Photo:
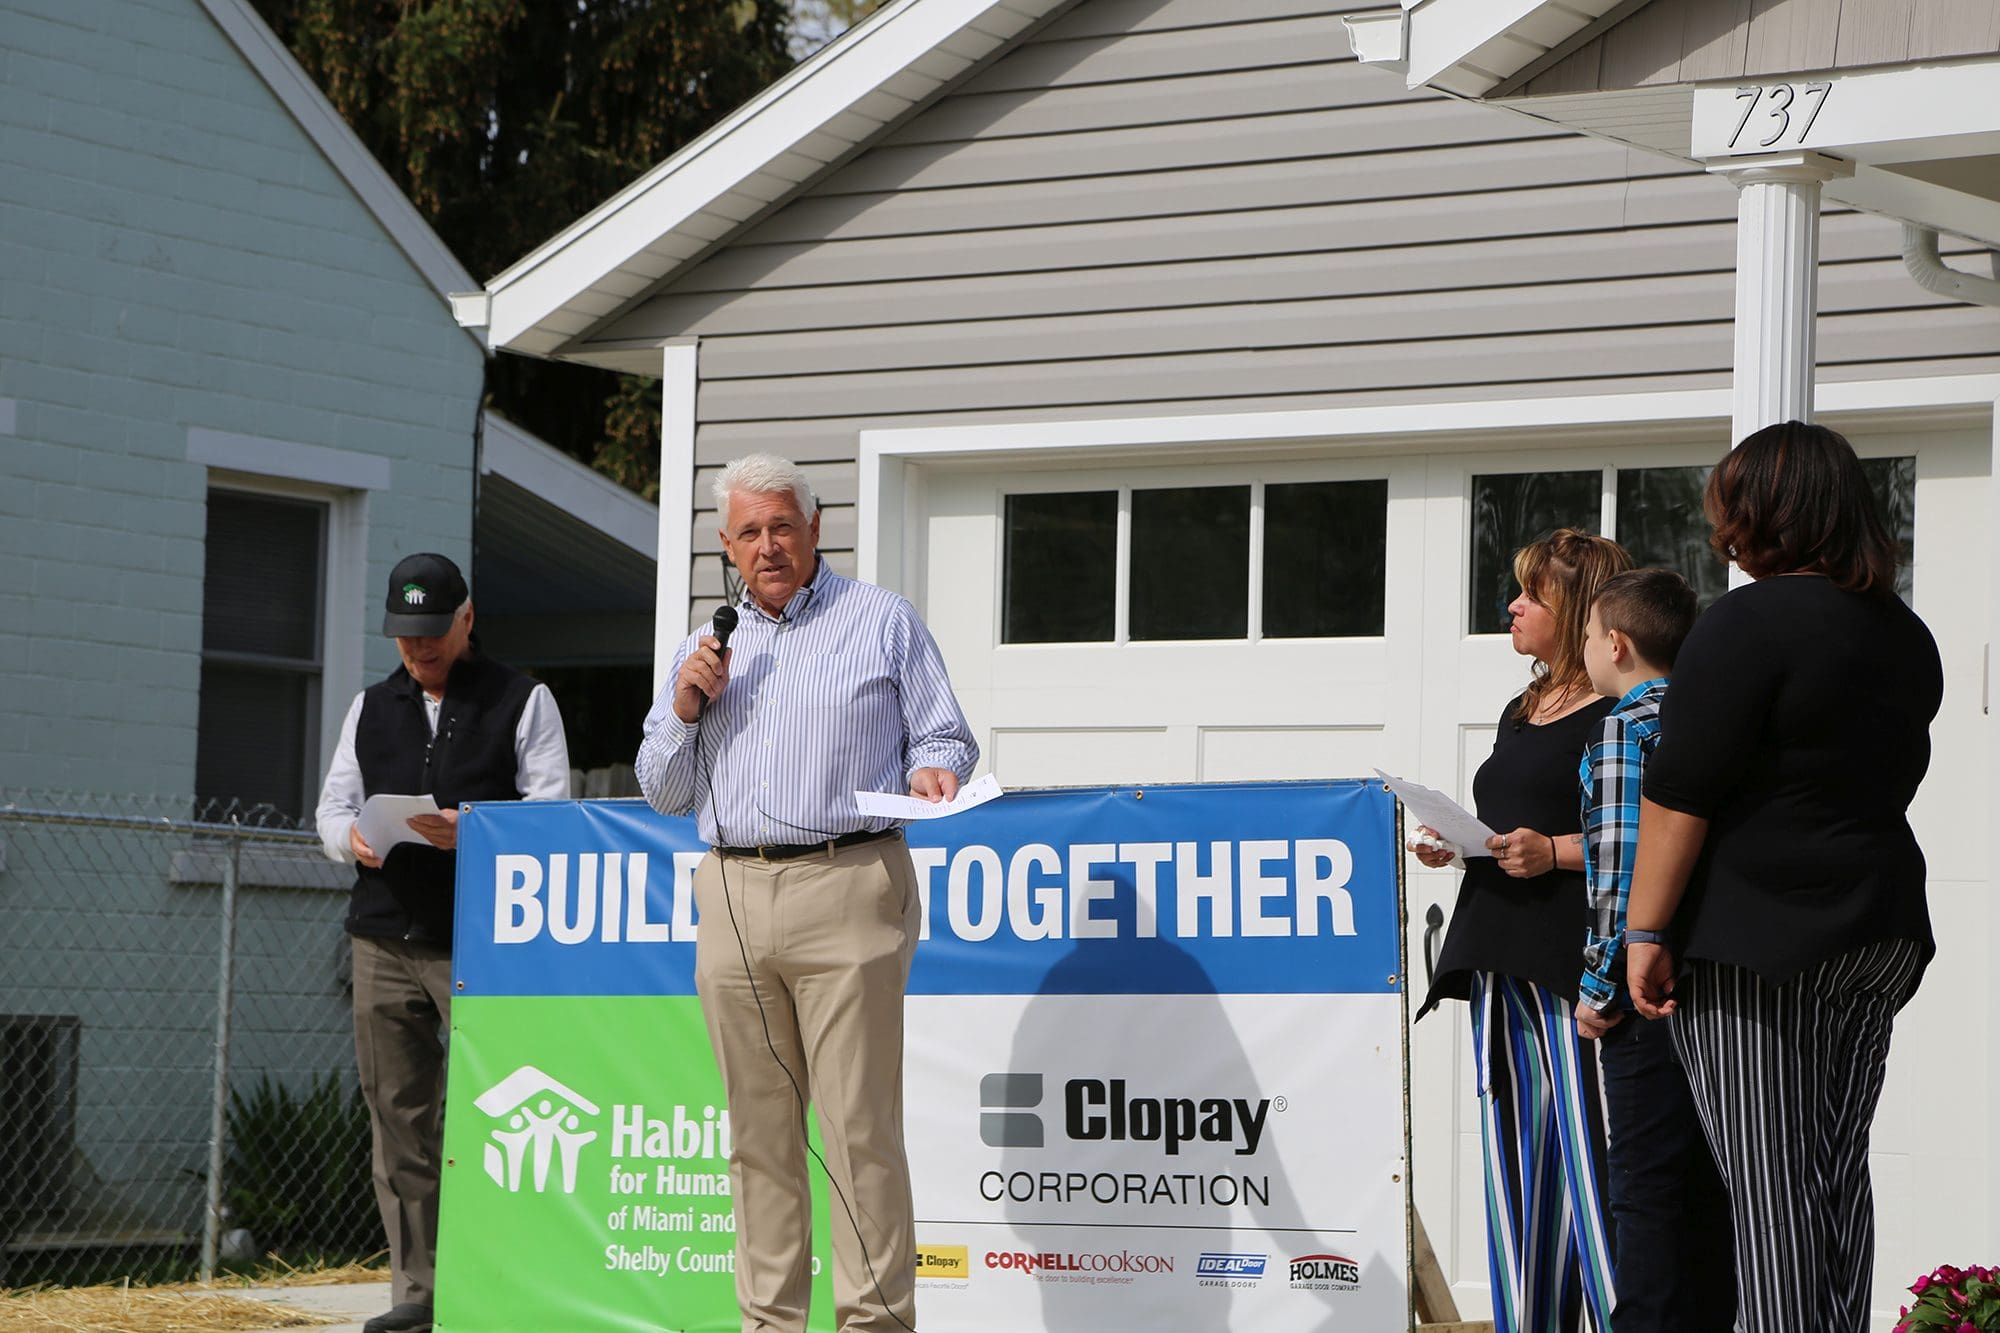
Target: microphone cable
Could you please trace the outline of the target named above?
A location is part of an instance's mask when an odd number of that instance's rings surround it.
[[[795,1075],[776,1049],[768,1017],[749,957],[730,891],[727,872],[728,858],[712,850],[722,884],[725,905],[749,987],[757,1009],[767,1049],[789,1083],[799,1110],[803,1145],[812,1159],[819,1164],[833,1194],[839,1199],[849,1222],[880,1307],[908,1333],[917,1333],[891,1306],[883,1292],[853,1207],[825,1160],[810,1141],[809,1104]],[[705,781],[707,809],[721,839],[720,815],[715,796],[715,778],[720,755],[720,745],[705,756],[700,724],[706,717],[705,703],[694,725],[698,728],[695,740],[696,758]],[[776,816],[769,816],[802,831],[811,831]],[[808,1231],[810,1235],[810,1199],[808,1194]],[[839,835],[827,834],[828,841]],[[765,813],[759,803],[759,814]]]

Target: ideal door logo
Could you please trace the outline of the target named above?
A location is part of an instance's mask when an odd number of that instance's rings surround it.
[[[560,1193],[574,1194],[580,1150],[599,1137],[595,1130],[583,1130],[581,1117],[599,1115],[597,1104],[531,1065],[524,1065],[473,1101],[476,1108],[499,1123],[482,1146],[484,1171],[493,1182],[512,1193],[521,1193],[525,1181],[537,1193],[549,1191],[552,1167],[558,1176]]]

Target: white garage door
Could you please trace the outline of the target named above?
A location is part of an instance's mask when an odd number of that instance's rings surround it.
[[[1723,572],[1707,560],[1699,497],[1712,444],[1414,454],[1056,470],[926,467],[921,597],[991,769],[1009,786],[1365,776],[1377,766],[1467,795],[1503,703],[1527,678],[1505,635],[1511,552],[1530,537],[1567,523],[1617,535],[1641,562],[1693,570],[1708,596],[1722,591]],[[1917,1197],[1931,1173],[1975,1160],[1982,1180],[1989,1146],[1982,1074],[1968,1080],[1969,1100],[1944,1108],[1919,1100],[1912,1071],[1930,1037],[1925,1015],[1986,1012],[1984,967],[1951,956],[1987,938],[1985,838],[1948,832],[1983,829],[1987,806],[1981,680],[1987,621],[1952,609],[1988,606],[1983,512],[1988,445],[1983,433],[1854,437],[1918,558],[1911,598],[1941,641],[1949,680],[1932,773],[1914,816],[1932,860],[1932,900],[1946,952],[1900,1031],[1874,1147],[1882,1230],[1879,1291],[1885,1302],[1935,1255],[1965,1246],[1964,1225],[1926,1220]],[[1414,1176],[1418,1205],[1469,1317],[1487,1308],[1478,1136],[1466,1022],[1451,1005],[1412,1033]],[[1453,903],[1455,874],[1422,870],[1412,859],[1410,948],[1418,977],[1424,908]]]

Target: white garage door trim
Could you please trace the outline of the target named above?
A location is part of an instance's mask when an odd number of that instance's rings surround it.
[[[955,461],[1023,462],[1033,466],[1139,449],[1151,463],[1185,453],[1204,456],[1311,442],[1318,451],[1394,443],[1434,450],[1475,449],[1512,443],[1551,443],[1550,437],[1619,428],[1634,443],[1650,428],[1684,439],[1690,425],[1714,425],[1726,434],[1731,392],[1719,389],[1244,413],[1100,419],[1060,422],[864,430],[859,433],[856,561],[860,578],[909,593],[920,586],[913,515],[920,511],[921,463]],[[1816,411],[1833,425],[1848,417],[1865,417],[1871,427],[1984,423],[1991,419],[2000,396],[2000,374],[1820,384]]]

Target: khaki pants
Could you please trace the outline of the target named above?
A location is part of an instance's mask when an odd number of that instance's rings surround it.
[[[449,951],[428,944],[357,936],[352,937],[355,1041],[361,1088],[370,1111],[374,1190],[388,1240],[392,1270],[392,1304],[433,1304],[445,1079],[445,1036],[449,1023],[451,973]]]
[[[914,1326],[915,1251],[911,1195],[902,1121],[903,998],[920,921],[914,874],[902,839],[893,837],[779,863],[708,855],[695,874],[695,896],[700,919],[695,980],[725,1087],[733,1142],[730,1170],[737,1224],[736,1282],[745,1333],[804,1333],[810,1296],[811,1218],[802,1100],[816,1106],[834,1193],[829,1200],[838,1327],[844,1333],[871,1333]]]

